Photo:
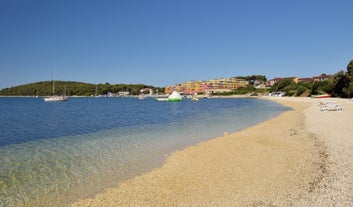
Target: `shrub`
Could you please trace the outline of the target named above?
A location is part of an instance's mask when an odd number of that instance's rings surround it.
[[[307,89],[307,88],[303,86],[299,86],[296,93],[296,96],[299,96],[303,94]]]

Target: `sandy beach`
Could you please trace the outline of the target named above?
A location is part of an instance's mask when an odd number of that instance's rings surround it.
[[[176,152],[169,156],[163,166],[145,174],[117,184],[116,188],[111,188],[92,198],[79,201],[70,206],[76,207],[81,206],[204,206],[353,206],[353,140],[352,136],[353,116],[353,100],[329,99],[343,105],[343,111],[320,111],[319,99],[278,97],[271,99],[294,109],[267,121],[233,134],[226,133],[222,136]]]

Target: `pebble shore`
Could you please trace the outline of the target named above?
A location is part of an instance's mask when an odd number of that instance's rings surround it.
[[[94,197],[73,203],[71,207],[86,206],[211,206],[353,206],[353,114],[353,101],[340,99],[334,100],[343,105],[344,110],[339,112],[335,111],[322,112],[318,106],[319,100],[307,98],[292,98],[279,97],[271,99],[294,109],[267,121],[233,134],[224,133],[222,136],[176,152],[171,155],[163,166],[145,174],[117,184],[116,188],[110,188]]]

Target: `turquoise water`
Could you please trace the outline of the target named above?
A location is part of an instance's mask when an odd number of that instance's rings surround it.
[[[289,109],[271,101],[254,99],[202,99],[196,102],[185,100],[177,103],[157,102],[152,99],[140,100],[136,98],[71,98],[68,102],[56,103],[45,103],[41,98],[0,98],[0,206],[63,206],[78,199],[91,196],[122,181],[150,170],[161,165],[167,156],[172,152],[186,147],[221,135],[225,132],[235,132],[273,117]]]

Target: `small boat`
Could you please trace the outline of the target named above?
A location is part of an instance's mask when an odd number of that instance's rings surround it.
[[[168,101],[168,98],[160,97],[155,98],[156,101]]]
[[[312,95],[311,98],[327,98],[331,97],[331,94],[322,94],[318,95]]]
[[[168,101],[171,102],[178,102],[182,100],[182,98],[180,94],[176,91],[173,91],[171,95],[168,96]]]
[[[56,96],[45,97],[44,100],[46,102],[54,102],[67,101],[68,99],[68,97],[66,96],[58,96],[54,95]]]
[[[145,96],[144,94],[140,94],[138,97],[138,99],[142,100],[147,98]]]
[[[53,95],[48,97],[45,97],[44,100],[46,102],[56,102],[67,101],[68,99],[68,97],[66,95],[66,90],[64,90],[64,95],[60,96],[58,95],[54,95],[55,93],[55,82],[54,78],[55,72],[55,67],[53,70],[53,79],[52,83],[53,81],[52,91]]]
[[[198,101],[199,99],[197,97],[197,93],[195,93],[195,94],[191,96],[191,100],[194,101]]]
[[[105,96],[98,94],[98,86],[96,85],[96,86],[94,97],[92,94],[91,97],[97,98],[101,98]]]
[[[168,101],[168,95],[158,95],[160,96],[156,96],[155,99],[157,101]]]

